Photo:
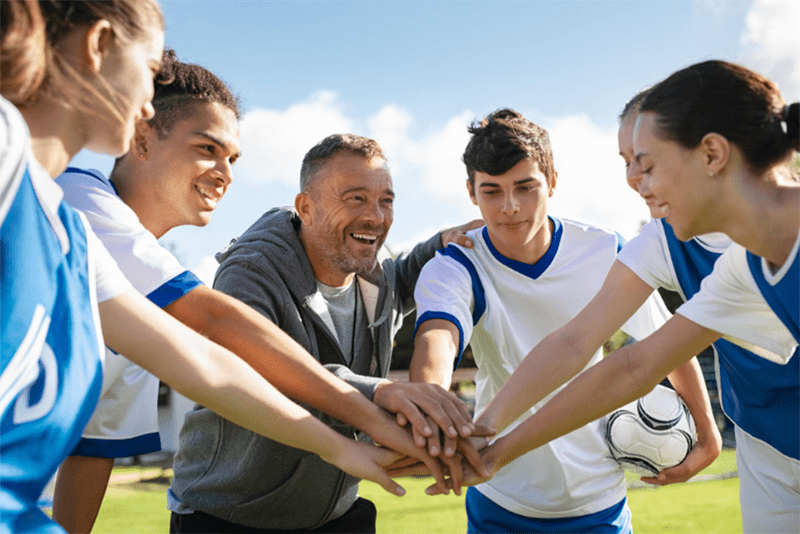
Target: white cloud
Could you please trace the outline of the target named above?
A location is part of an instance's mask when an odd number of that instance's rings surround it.
[[[204,256],[191,270],[200,280],[210,287],[212,286],[217,269],[219,264],[213,256]]]
[[[469,138],[466,127],[475,116],[471,111],[465,111],[457,116],[452,118],[439,130],[435,130],[424,138],[417,141],[409,141],[403,155],[409,162],[419,168],[419,178],[424,191],[431,194],[438,199],[462,205],[466,200],[465,185],[466,175],[464,165],[461,158]]]
[[[390,161],[394,172],[399,172],[399,160],[408,139],[408,129],[414,119],[409,112],[395,105],[386,105],[375,115],[369,118],[367,122],[369,129],[369,136],[378,141],[387,157]]]
[[[780,85],[781,92],[785,99],[795,101],[800,95],[800,32],[797,25],[800,20],[800,3],[796,0],[755,0],[746,17],[746,31],[741,38],[743,62]]]
[[[277,182],[297,187],[301,162],[306,152],[319,141],[330,134],[350,132],[353,128],[353,121],[344,115],[336,93],[324,90],[311,95],[307,100],[294,104],[285,110],[275,110],[255,109],[246,113],[240,124],[240,137],[242,148],[242,156],[237,163],[236,172],[238,177],[254,184]]]
[[[466,175],[461,156],[470,136],[465,128],[477,116],[468,109],[442,123],[420,125],[421,135],[410,130],[415,118],[406,110],[388,103],[366,120],[367,134],[380,142],[390,160],[397,194],[395,227],[391,235],[399,240],[390,244],[393,251],[406,250],[443,227],[462,223],[479,215],[469,201],[464,186]],[[559,179],[557,191],[551,202],[551,209],[555,214],[613,228],[630,238],[638,232],[640,222],[649,218],[644,203],[625,184],[622,160],[617,156],[616,130],[602,130],[584,114],[552,119],[543,124],[551,134]],[[254,183],[279,182],[296,187],[300,163],[305,152],[323,137],[335,132],[354,131],[359,121],[345,114],[336,93],[322,91],[284,110],[253,110],[242,120],[242,140],[244,155],[236,174]]]

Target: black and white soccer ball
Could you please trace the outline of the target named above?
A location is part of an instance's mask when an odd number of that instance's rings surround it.
[[[643,397],[611,413],[606,420],[606,438],[613,457],[622,464],[624,468],[642,476],[656,476],[660,471],[677,465],[683,461],[691,450],[696,440],[695,423],[686,405],[676,392],[659,384],[655,389]]]

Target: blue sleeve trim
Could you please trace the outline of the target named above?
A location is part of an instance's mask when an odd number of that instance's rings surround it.
[[[431,312],[429,311],[424,313],[419,317],[417,319],[412,336],[412,343],[415,338],[417,330],[422,323],[432,319],[442,319],[451,322],[458,328],[459,334],[459,342],[457,356],[454,365],[454,370],[458,368],[461,360],[464,348],[464,335],[462,327],[456,317],[451,314],[442,312]]]
[[[156,305],[162,308],[172,303],[203,283],[199,278],[190,271],[187,270],[168,281],[147,295],[147,298]]]
[[[473,264],[461,250],[455,246],[451,245],[439,251],[443,255],[451,258],[463,265],[470,275],[474,299],[475,301],[472,315],[473,325],[476,325],[485,311],[486,307],[486,303],[485,292],[477,272]]]
[[[128,439],[89,439],[85,438],[81,440],[69,456],[80,456],[102,458],[122,458],[137,455],[160,451],[161,447],[160,436],[158,432],[155,432]]]

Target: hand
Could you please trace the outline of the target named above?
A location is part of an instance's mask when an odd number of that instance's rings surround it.
[[[472,240],[466,236],[466,232],[470,230],[484,226],[485,224],[482,219],[476,219],[463,225],[444,230],[441,232],[442,244],[444,248],[450,243],[455,243],[463,246],[467,248],[472,248],[473,244]]]
[[[459,438],[457,444],[458,452],[451,456],[445,455],[439,455],[439,461],[445,464],[445,475],[449,474],[447,481],[448,485],[456,495],[461,496],[461,487],[464,483],[465,477],[471,477],[490,478],[492,474],[482,459],[479,451],[487,447],[489,441],[485,436],[494,434],[493,430],[482,427],[475,430],[483,435],[466,438]]]
[[[440,489],[447,494],[447,487],[442,469],[438,461],[427,453],[426,449],[415,444],[411,432],[397,425],[394,417],[376,405],[374,416],[368,418],[361,429],[377,443],[403,454],[423,464],[427,469],[426,473],[434,476]]]
[[[446,437],[455,438],[459,436],[469,437],[475,428],[465,404],[454,394],[437,385],[421,383],[404,383],[385,381],[376,388],[373,400],[376,404],[397,415],[397,422],[401,427],[410,422],[417,447],[425,447],[427,438],[433,438],[435,426],[429,424],[425,416],[429,416],[444,433]]]
[[[485,467],[486,475],[484,476],[478,474],[466,461],[462,461],[462,465],[461,486],[472,486],[489,480],[498,470],[493,454],[494,450],[492,445],[481,450],[480,455]],[[429,495],[439,495],[445,493],[441,489],[441,485],[435,484],[426,488],[425,492]],[[455,481],[450,472],[451,476],[447,480],[447,490],[453,489],[455,491],[454,485]],[[478,438],[472,438],[473,440]]]
[[[393,451],[353,440],[344,438],[331,458],[322,458],[340,469],[356,477],[372,481],[380,485],[388,492],[400,496],[405,495],[405,489],[390,478],[384,468],[397,460],[401,455]]]
[[[712,426],[707,431],[698,433],[698,440],[683,462],[676,466],[662,471],[655,477],[641,477],[641,481],[649,484],[661,486],[687,481],[714,461],[720,455],[722,443],[721,437],[716,426]]]

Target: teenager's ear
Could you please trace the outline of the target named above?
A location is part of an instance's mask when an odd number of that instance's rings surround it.
[[[82,52],[84,64],[94,73],[99,73],[103,62],[114,44],[114,34],[113,29],[109,21],[104,19],[100,19],[91,25],[88,29],[83,40]]]
[[[466,185],[468,192],[468,193],[473,204],[477,206],[478,204],[476,196],[475,196],[473,184],[468,180],[470,179],[466,180]]]
[[[706,166],[708,173],[711,175],[719,174],[728,164],[731,154],[731,149],[730,142],[723,136],[717,133],[710,132],[701,139],[699,148],[702,150],[703,161]]]
[[[557,183],[558,175],[557,171],[554,170],[551,178],[548,185],[549,193],[549,197],[552,197],[555,191]]]
[[[131,150],[132,154],[136,159],[147,160],[150,155],[150,144],[151,136],[156,134],[153,129],[145,120],[138,120],[135,126],[135,130],[133,138],[131,141]]]
[[[303,225],[309,226],[313,224],[313,201],[308,193],[302,192],[295,197],[295,208],[300,218]]]

